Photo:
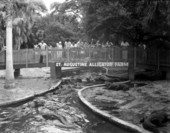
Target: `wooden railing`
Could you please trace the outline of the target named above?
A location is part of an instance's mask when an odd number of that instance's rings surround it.
[[[146,50],[139,48],[137,48],[136,51],[136,63],[139,64],[147,65],[156,66],[158,69],[162,67],[170,67],[170,50],[166,49],[146,49]]]
[[[39,64],[40,60],[40,55],[44,53],[44,57],[43,62],[44,66],[49,66],[49,63],[54,62],[101,62],[99,61],[106,62],[128,62],[128,50],[127,48],[119,47],[115,47],[117,46],[110,48],[81,48],[77,47],[66,49],[57,49],[55,48],[51,49],[47,49],[43,51],[39,49],[29,49],[15,50],[13,51],[13,55],[14,65],[16,64],[20,64],[24,67],[29,67],[30,64]],[[170,50],[164,49],[166,50],[154,49],[147,49],[137,48],[135,52],[136,57],[134,58],[137,65],[139,66],[139,64],[145,66],[143,65],[153,66],[158,69],[160,69],[164,67],[170,68]],[[5,51],[1,51],[0,54],[0,66],[5,66],[6,62],[5,63],[6,59]],[[5,67],[1,67],[2,70]]]
[[[98,61],[109,62],[107,61],[117,62],[121,61],[122,62],[127,62],[128,56],[128,51],[126,48],[118,47],[114,46],[116,47],[108,48],[81,48],[77,47],[66,49],[55,49],[57,48],[43,50],[37,49],[30,49],[14,50],[13,52],[13,56],[14,64],[25,64],[25,67],[28,67],[29,64],[34,64],[39,63],[40,59],[40,55],[44,55],[43,63],[45,63],[47,67],[48,66],[50,62],[74,62],[79,61],[83,62],[94,61]],[[5,51],[1,51],[3,52],[0,52],[0,65],[5,65]]]

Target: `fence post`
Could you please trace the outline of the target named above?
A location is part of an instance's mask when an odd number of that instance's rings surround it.
[[[137,51],[135,46],[134,51],[134,70],[136,68],[137,56],[136,57],[137,52],[136,54]]]
[[[70,58],[70,48],[67,48],[68,53],[67,51],[68,55],[67,58],[69,62]]]
[[[136,60],[135,62],[136,58],[135,59],[136,52],[135,54],[136,51],[134,47],[129,47],[128,50],[128,58],[129,64],[128,71],[129,79],[133,81],[135,78],[135,64]]]
[[[89,59],[91,56],[91,52],[89,48],[88,49],[88,53]]]
[[[48,67],[48,53],[49,55],[48,50],[48,46],[46,49],[46,67]]]
[[[107,47],[105,47],[105,61],[107,61],[107,57],[108,51]]]
[[[157,53],[157,71],[159,71],[160,65],[160,50],[158,48]]]
[[[50,62],[50,68],[51,78],[54,79],[61,78],[62,74],[61,76],[62,73],[61,72],[61,67],[56,67],[56,62],[52,62],[51,64]]]
[[[112,50],[112,61],[114,61],[114,56],[115,58],[114,54],[115,56],[114,52],[115,54],[115,47],[113,45]]]
[[[4,65],[6,69],[6,49],[4,52]]]
[[[28,48],[26,48],[26,68],[28,68]]]
[[[14,77],[19,77],[20,73],[20,68],[16,69],[14,71]]]

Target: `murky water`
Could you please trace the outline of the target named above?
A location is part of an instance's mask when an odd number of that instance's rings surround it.
[[[81,76],[76,74],[72,76],[71,80],[67,80],[57,89],[55,91],[38,98],[34,99],[31,101],[15,106],[6,108],[0,108],[0,132],[5,133],[129,133],[129,132],[106,121],[99,116],[96,115],[92,112],[86,107],[81,102],[78,98],[77,94],[77,90],[83,86],[96,83],[92,79],[95,74],[96,75],[95,71],[91,72],[87,71],[81,71]],[[89,72],[91,77],[89,79]]]

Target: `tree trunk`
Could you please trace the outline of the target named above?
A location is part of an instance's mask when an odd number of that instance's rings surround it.
[[[5,82],[5,86],[3,87],[8,88],[13,88],[15,87],[14,76],[13,61],[13,53],[12,38],[12,17],[8,16],[7,20],[6,21],[6,73]]]

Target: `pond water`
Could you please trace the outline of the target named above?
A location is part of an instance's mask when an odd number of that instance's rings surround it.
[[[86,85],[89,85],[89,79],[94,82],[92,84],[96,84],[92,78],[98,74],[95,74],[103,71],[94,72],[94,70],[90,71],[84,70],[77,73],[79,74],[73,73],[75,74],[71,78],[66,80],[54,91],[45,95],[31,100],[21,104],[10,107],[0,108],[0,132],[3,133],[131,133],[103,119],[100,116],[96,115],[84,105],[79,99],[77,95],[77,91]],[[100,81],[96,83],[101,83]]]

